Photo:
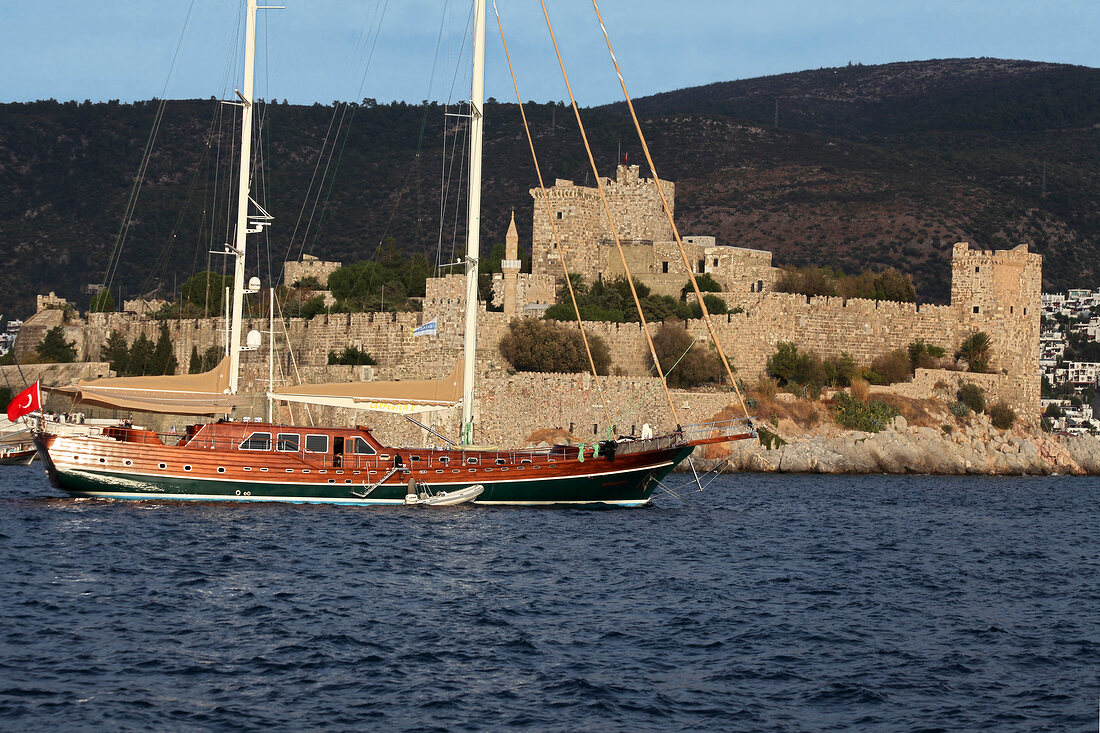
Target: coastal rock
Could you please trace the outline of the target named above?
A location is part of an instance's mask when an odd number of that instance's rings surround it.
[[[1045,433],[1031,432],[1027,426],[1018,425],[1010,431],[994,429],[985,416],[973,416],[969,422],[952,430],[906,424],[900,431],[896,419],[891,428],[877,433],[866,433],[857,431],[833,432],[818,435],[796,434],[800,429],[790,430],[782,436],[787,444],[767,450],[756,441],[740,441],[728,448],[728,471],[814,473],[922,473],[952,475],[1012,475],[1083,474],[1100,475],[1100,437],[1085,436],[1068,439]],[[721,456],[697,463],[701,467],[714,467]]]

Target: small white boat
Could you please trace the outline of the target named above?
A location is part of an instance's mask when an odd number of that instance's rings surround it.
[[[414,486],[414,482],[410,480],[410,487],[404,501],[405,505],[448,506],[460,504],[474,500],[483,493],[484,487],[481,483],[457,490],[432,492],[426,484],[418,483]]]

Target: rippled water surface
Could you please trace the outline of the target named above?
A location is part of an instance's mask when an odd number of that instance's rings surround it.
[[[648,509],[372,508],[278,505],[138,503],[67,499],[48,487],[38,464],[0,469],[0,730],[195,730],[380,729],[685,730],[1095,730],[1100,662],[1100,483],[1097,479],[765,476],[725,476],[685,502],[664,494]]]

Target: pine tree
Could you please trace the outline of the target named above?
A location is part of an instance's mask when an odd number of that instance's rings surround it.
[[[36,349],[40,360],[45,363],[70,363],[74,361],[76,353],[75,342],[65,342],[64,333],[62,326],[55,326],[49,330]]]
[[[130,349],[127,363],[126,374],[130,376],[139,376],[151,373],[149,369],[152,365],[155,348],[154,342],[143,333],[135,340]]]
[[[156,375],[175,374],[178,364],[174,352],[167,324],[162,321],[161,329],[147,373]]]
[[[120,376],[124,373],[128,365],[129,353],[129,346],[123,334],[119,330],[115,329],[110,332],[107,341],[101,349],[101,360],[109,362],[111,370]]]
[[[103,288],[90,299],[89,312],[112,312],[115,308],[115,301],[113,296],[108,288]]]

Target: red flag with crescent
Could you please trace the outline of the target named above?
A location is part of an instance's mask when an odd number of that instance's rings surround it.
[[[7,416],[9,420],[13,422],[22,416],[32,412],[41,408],[41,395],[39,382],[37,381],[17,395],[7,407]]]

